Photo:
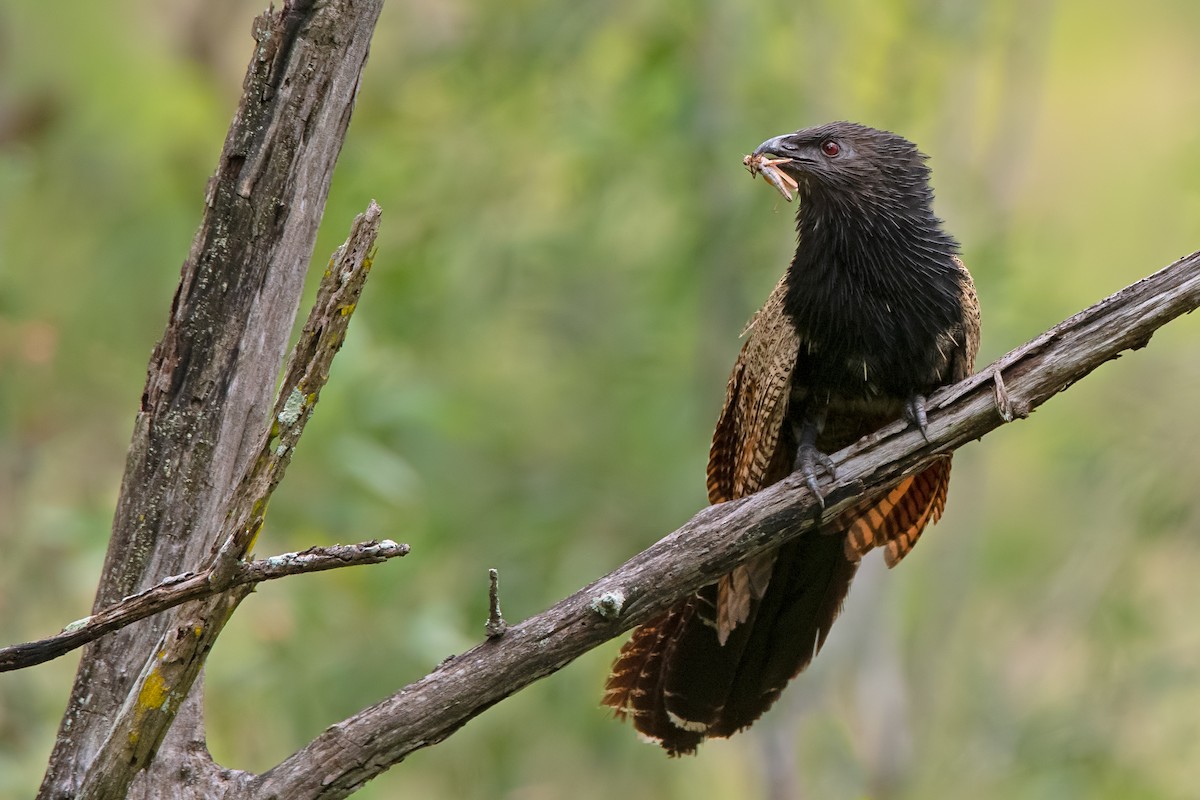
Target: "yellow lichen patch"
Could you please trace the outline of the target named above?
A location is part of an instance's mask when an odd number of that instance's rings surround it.
[[[351,303],[343,306],[339,309],[341,316],[348,316],[353,313],[357,304]]]
[[[169,697],[169,688],[156,666],[149,672],[138,694],[137,706],[141,711],[161,709]]]
[[[259,520],[258,524],[261,525],[261,521],[265,516],[269,503],[269,498],[261,497],[255,501],[250,514],[251,520]]]

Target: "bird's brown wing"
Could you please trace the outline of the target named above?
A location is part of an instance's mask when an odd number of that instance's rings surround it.
[[[951,462],[949,456],[939,459],[920,473],[906,478],[881,494],[870,498],[841,515],[834,525],[845,531],[845,557],[856,562],[875,547],[883,547],[886,564],[891,568],[911,551],[924,528],[939,519],[944,508],[948,488]]]
[[[799,336],[782,309],[787,288],[781,280],[766,303],[750,322],[743,334],[746,339],[728,382],[725,401],[712,439],[707,472],[708,501],[714,504],[742,497],[757,491],[769,484],[768,475],[784,428],[790,387],[799,347]]]
[[[799,347],[799,335],[782,310],[786,289],[782,279],[742,334],[746,339],[727,384],[726,398],[713,435],[707,471],[708,502],[715,504],[747,496],[781,479],[792,470],[795,448],[790,428],[785,424],[791,384]],[[715,621],[720,645],[725,645],[732,630],[747,619],[753,603],[761,599],[769,584],[776,553],[767,553],[736,568],[718,582],[715,604]]]

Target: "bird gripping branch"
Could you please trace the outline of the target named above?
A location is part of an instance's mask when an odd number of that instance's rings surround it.
[[[721,503],[755,493],[799,469],[818,498],[822,473],[834,477],[830,454],[902,416],[925,432],[925,396],[972,373],[979,340],[979,307],[971,277],[958,256],[959,247],[934,214],[926,158],[904,137],[853,123],[837,122],[768,139],[743,161],[752,174],[762,174],[787,200],[798,197],[796,253],[778,285],[747,327],[744,344],[732,371],[710,450],[707,477],[709,502]],[[819,650],[841,608],[861,557],[879,546],[892,567],[910,551],[926,525],[938,519],[944,508],[950,472],[949,455],[782,547],[746,563],[635,630],[613,666],[602,702],[672,755],[694,753],[704,738],[729,736],[756,721]]]

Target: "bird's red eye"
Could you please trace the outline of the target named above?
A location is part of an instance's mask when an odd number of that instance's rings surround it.
[[[840,147],[834,140],[826,140],[821,145],[821,150],[827,157],[836,157],[840,152]]]

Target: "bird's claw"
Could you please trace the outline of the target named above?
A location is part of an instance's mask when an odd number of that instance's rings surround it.
[[[914,394],[907,402],[905,408],[905,417],[909,423],[917,428],[926,442],[930,441],[928,434],[928,421],[925,396],[920,394]]]
[[[804,443],[798,447],[795,465],[795,469],[803,473],[806,484],[816,499],[819,509],[824,509],[824,493],[821,489],[817,477],[818,468],[824,471],[830,480],[837,480],[837,472],[833,460],[827,455],[819,450],[815,445]]]

